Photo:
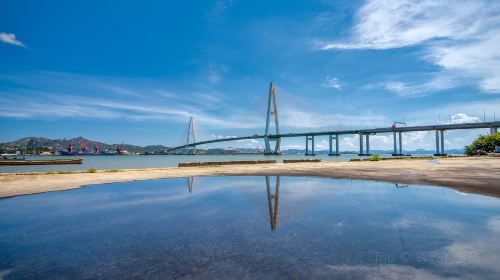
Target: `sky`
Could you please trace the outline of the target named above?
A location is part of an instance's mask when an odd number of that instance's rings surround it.
[[[0,6],[0,143],[30,136],[60,138],[81,136],[109,143],[126,143],[140,145],[161,144],[171,146],[185,142],[189,117],[194,116],[196,139],[262,134],[264,130],[269,82],[274,81],[277,87],[280,124],[283,132],[319,131],[352,128],[387,127],[395,121],[405,122],[409,125],[493,121],[500,117],[500,2],[481,0],[468,1],[434,0],[407,1],[403,0],[331,1],[119,1],[20,1],[2,0]],[[434,132],[404,133],[403,149],[434,149]],[[446,131],[445,148],[460,148],[488,130]],[[392,149],[392,135],[380,134],[371,137],[371,149]],[[359,146],[357,136],[341,138],[341,149],[354,150]],[[235,147],[262,147],[262,141],[249,140],[222,144]],[[283,140],[283,148],[304,148],[305,138]],[[327,148],[327,138],[319,137],[316,141],[318,150]]]

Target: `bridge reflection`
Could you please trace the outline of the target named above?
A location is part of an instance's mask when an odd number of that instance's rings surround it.
[[[189,194],[190,193],[192,193],[194,180],[195,177],[187,177],[189,178],[185,178],[187,179],[187,184]]]
[[[277,228],[278,214],[279,200],[280,180],[280,176],[276,176],[274,182],[274,192],[273,189],[272,180],[271,176],[265,176],[265,180],[267,196],[269,216],[269,220],[271,229],[274,230]],[[190,195],[193,191],[193,187],[195,183],[195,177],[187,177],[186,180],[187,190]]]
[[[276,176],[275,183],[274,194],[271,190],[271,180],[270,176],[265,176],[266,186],[268,204],[270,225],[272,230],[275,230],[277,226],[278,214],[279,197],[280,183],[280,176]]]
[[[280,190],[281,182],[281,176],[263,176],[265,180],[265,185],[267,201],[267,208],[269,224],[272,231],[276,230],[278,225],[279,209]],[[315,200],[321,199],[321,195],[320,197],[316,197],[313,201],[305,202],[301,203],[299,207],[289,207],[292,205],[288,205],[288,208],[293,208],[291,213],[285,213],[285,216],[281,220],[289,218],[296,215],[304,210],[309,206],[315,203]],[[186,183],[188,194],[193,194],[193,188],[196,182],[196,177],[186,177]],[[407,184],[401,184],[395,183],[394,186],[397,189],[405,189],[411,186]],[[259,205],[253,205],[259,208]]]

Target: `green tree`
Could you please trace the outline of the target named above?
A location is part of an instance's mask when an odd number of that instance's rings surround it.
[[[487,135],[481,135],[470,145],[466,145],[465,148],[465,154],[470,156],[475,155],[486,155],[487,153],[494,152],[496,146],[500,146],[500,132],[496,133]]]

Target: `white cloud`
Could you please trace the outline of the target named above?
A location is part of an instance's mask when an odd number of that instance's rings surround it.
[[[465,43],[460,42],[452,44],[438,44],[428,49],[426,58],[433,63],[451,71],[463,72],[479,79],[479,87],[486,92],[500,93],[500,27],[489,32],[482,34],[475,39]]]
[[[465,74],[476,79],[480,88],[487,92],[500,93],[500,27],[500,2],[484,0],[478,1],[443,1],[425,0],[419,1],[403,0],[388,0],[384,1],[370,0],[357,11],[356,21],[351,38],[346,42],[335,42],[315,41],[315,47],[322,50],[339,49],[388,49],[405,47],[422,44],[425,49],[423,58],[440,67],[450,74]],[[391,90],[405,93],[414,91],[411,86],[395,82],[389,85]],[[432,86],[428,88],[424,87],[415,92],[441,90]]]
[[[455,79],[449,76],[443,75],[437,75],[431,80],[419,83],[392,82],[386,82],[381,84],[384,88],[400,96],[405,97],[415,97],[419,96],[426,95],[430,92],[434,92],[446,90],[455,87],[457,83]]]
[[[20,40],[16,39],[16,35],[11,33],[0,32],[0,41],[9,44],[26,48],[26,45],[22,42]]]
[[[453,124],[473,123],[477,123],[481,121],[479,118],[480,117],[470,116],[464,113],[458,113],[450,116],[450,123]]]
[[[422,43],[432,39],[440,38],[463,39],[478,32],[486,24],[485,19],[492,16],[487,12],[493,9],[486,1],[444,1],[424,0],[420,1],[402,0],[388,0],[384,1],[370,0],[357,11],[353,37],[349,43],[325,43],[318,46],[322,49],[386,49],[404,47]]]
[[[418,120],[420,124],[430,124],[438,122],[438,116],[441,116],[440,123],[449,123],[449,116],[454,115],[459,113],[463,113],[469,116],[474,117],[483,121],[483,112],[485,113],[486,121],[493,121],[495,111],[497,115],[496,120],[499,121],[498,115],[500,104],[500,97],[493,96],[493,98],[489,98],[484,100],[452,103],[449,102],[437,107],[431,107],[428,109],[422,110],[413,115]]]
[[[333,77],[331,78],[327,76],[325,80],[321,85],[323,87],[329,88],[333,88],[339,90],[343,89],[342,88],[342,86],[339,82],[337,78]]]

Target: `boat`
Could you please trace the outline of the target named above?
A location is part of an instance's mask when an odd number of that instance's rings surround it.
[[[101,154],[90,153],[88,152],[84,152],[78,151],[80,152],[74,152],[62,151],[61,150],[60,155],[65,156],[96,156]]]
[[[73,158],[71,159],[48,159],[38,160],[16,159],[0,159],[0,165],[51,165],[72,164],[82,164],[83,159],[81,158]]]
[[[87,152],[88,148],[88,147],[83,139],[80,139],[79,143],[80,147],[80,151],[73,151],[73,145],[69,142],[67,145],[66,151],[62,151],[61,150],[60,155],[65,156],[90,156],[99,155],[97,142],[95,145],[94,152]]]

